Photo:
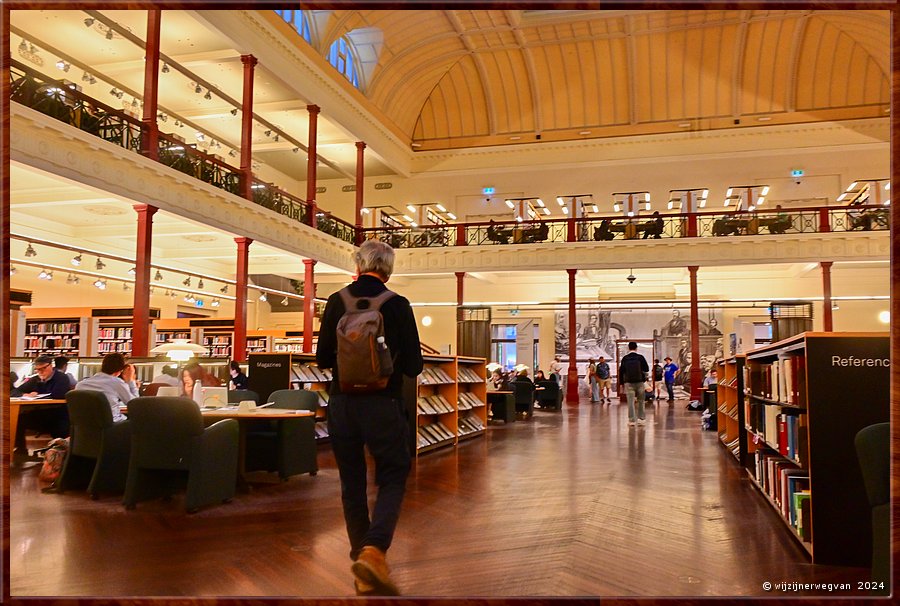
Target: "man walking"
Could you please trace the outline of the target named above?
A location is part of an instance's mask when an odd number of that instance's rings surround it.
[[[351,548],[350,553],[357,595],[399,595],[399,590],[391,578],[385,555],[391,544],[398,519],[411,463],[408,414],[402,401],[403,376],[416,377],[422,372],[423,363],[415,319],[408,300],[387,290],[385,284],[393,272],[394,252],[390,246],[376,240],[366,240],[354,255],[359,277],[355,282],[329,297],[323,314],[315,359],[320,367],[333,369],[328,410],[328,429],[341,481],[343,511]],[[350,305],[355,305],[357,310],[379,310],[383,319],[383,337],[377,337],[377,347],[387,347],[393,370],[384,388],[360,393],[341,383],[341,375],[359,374],[357,368],[341,368],[339,360],[349,358],[342,352],[339,356],[338,325]],[[375,461],[375,480],[378,490],[371,518],[368,509],[366,448]]]
[[[674,402],[674,390],[675,378],[680,368],[673,362],[671,357],[668,356],[664,358],[665,364],[663,368],[664,378],[668,396],[668,402],[670,403]]]
[[[649,370],[649,366],[645,358],[637,352],[637,342],[628,342],[629,353],[622,358],[619,369],[619,380],[623,383],[628,405],[629,420],[628,425],[633,427],[636,423],[641,426],[646,424],[644,405],[645,383]]]
[[[611,373],[609,365],[606,361],[604,356],[600,356],[595,368],[596,382],[599,392],[599,399],[601,403],[605,400],[607,403],[611,403],[610,395],[611,379]]]

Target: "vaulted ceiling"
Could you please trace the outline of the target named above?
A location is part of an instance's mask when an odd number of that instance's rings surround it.
[[[890,15],[888,11],[689,10],[685,11],[481,10],[386,11],[380,10],[337,10],[318,13],[317,46],[322,50],[341,34],[359,42],[357,52],[365,73],[360,87],[368,99],[420,150],[651,133],[884,116],[890,104]]]

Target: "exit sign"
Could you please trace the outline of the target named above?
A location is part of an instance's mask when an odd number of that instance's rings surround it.
[[[496,192],[494,187],[484,187],[483,190],[483,194],[486,195],[492,195]]]
[[[791,172],[791,176],[795,178],[798,178],[804,176],[804,170],[800,169],[793,169]]]

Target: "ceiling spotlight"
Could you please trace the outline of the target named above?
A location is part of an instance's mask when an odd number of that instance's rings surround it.
[[[281,302],[280,304],[283,306],[287,306],[289,305],[289,301],[287,297],[285,296]]]
[[[38,276],[39,279],[48,280],[52,280],[52,271],[47,271],[46,269],[42,269]]]
[[[114,36],[114,33],[112,29],[111,28],[107,30],[105,37],[108,40],[112,40]]]
[[[182,283],[186,286],[189,287],[191,286],[191,279],[189,275]]]
[[[637,277],[633,274],[633,270],[630,270],[630,274],[628,275],[626,279],[632,284],[636,281]]]
[[[169,73],[170,71],[170,69],[167,63],[164,62],[162,67],[161,70],[162,73]]]
[[[87,27],[91,27],[94,23],[95,19],[91,17],[88,17],[84,19],[84,25]]]
[[[194,92],[198,94],[202,92],[202,87],[198,84],[196,84],[194,90]]]
[[[228,154],[230,158],[231,157],[236,157],[237,154],[236,154],[235,150],[230,150]]]
[[[90,75],[89,80],[89,84],[93,85],[94,84],[95,84],[97,80],[96,79],[93,75]]]
[[[130,291],[130,287],[128,283],[129,282],[123,282],[123,291]]]
[[[199,131],[195,133],[195,136],[198,141],[204,141],[205,137],[205,136],[201,131],[200,133]]]
[[[165,122],[167,121],[167,116],[165,113],[161,112],[157,116],[160,121]]]
[[[264,133],[266,137],[270,137],[272,133],[271,129],[267,130]]]
[[[103,270],[105,268],[106,264],[98,257],[95,264],[95,267],[97,271]]]
[[[24,253],[26,257],[33,257],[37,256],[36,250],[32,247],[31,243],[28,243],[25,253]]]
[[[71,264],[76,267],[81,265],[82,259],[82,254],[78,253],[76,256],[71,259]]]
[[[19,43],[18,49],[19,53],[27,53],[28,51],[28,46],[24,39]]]
[[[163,276],[160,271],[161,270],[157,269],[155,274],[154,279],[155,281],[159,281],[163,280]]]
[[[230,111],[230,112],[232,116],[236,116],[236,115],[239,109],[235,108]]]
[[[228,290],[228,286],[226,283],[220,290],[221,293],[226,294],[227,294]]]
[[[86,70],[83,74],[82,79],[80,79],[84,82],[88,82],[90,78],[90,76]]]
[[[118,90],[116,87],[113,87],[109,92],[110,95],[113,96],[118,96],[119,91]]]
[[[292,152],[296,154],[297,153],[299,152],[299,147],[294,147],[292,150]]]
[[[276,133],[273,140],[276,142],[280,141],[279,140],[279,134]]]
[[[209,100],[212,98],[210,90],[207,90],[206,94],[204,95],[204,99]]]
[[[10,275],[15,275],[17,272],[17,268],[16,270],[15,266],[10,266],[10,270],[9,271]]]
[[[203,289],[204,287],[204,283],[202,278],[200,278],[197,286],[199,289]]]
[[[99,278],[93,282],[93,286],[101,290],[105,290],[107,284],[105,279],[101,279]]]
[[[76,275],[72,273],[69,273],[67,278],[66,283],[70,285],[74,284],[78,284],[80,282],[80,278]]]
[[[184,302],[191,303],[195,300],[191,294],[187,294],[183,299]]]
[[[137,108],[139,105],[139,100],[138,102],[137,98],[133,98],[131,105],[132,108]]]
[[[213,307],[218,307],[220,306],[220,302],[218,298],[214,298],[211,303],[210,306]]]
[[[69,71],[70,66],[67,62],[62,59],[59,59],[56,63],[56,67],[61,70],[65,72]]]
[[[128,273],[132,276],[136,275],[136,267],[133,267],[128,270]]]
[[[265,292],[262,292],[260,295],[258,300],[261,302],[266,302],[267,300],[267,296]]]

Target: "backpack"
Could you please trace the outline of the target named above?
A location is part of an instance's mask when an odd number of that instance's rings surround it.
[[[659,381],[663,379],[664,375],[664,371],[662,367],[658,364],[653,366],[654,378],[655,381]]]
[[[69,449],[69,438],[54,438],[48,445],[43,454],[44,461],[38,476],[38,479],[43,482],[55,482],[58,478],[60,474]]]
[[[622,382],[629,383],[640,383],[645,381],[645,374],[641,367],[641,362],[642,358],[637,354],[628,354],[622,359],[621,366],[621,371],[622,375],[620,378]]]
[[[387,290],[374,297],[354,297],[349,290],[348,286],[338,291],[345,306],[345,312],[338,322],[336,331],[337,341],[337,366],[340,388],[343,393],[367,393],[385,389],[393,370],[393,362],[388,348],[384,340],[383,317],[380,311],[381,306],[397,293]]]

